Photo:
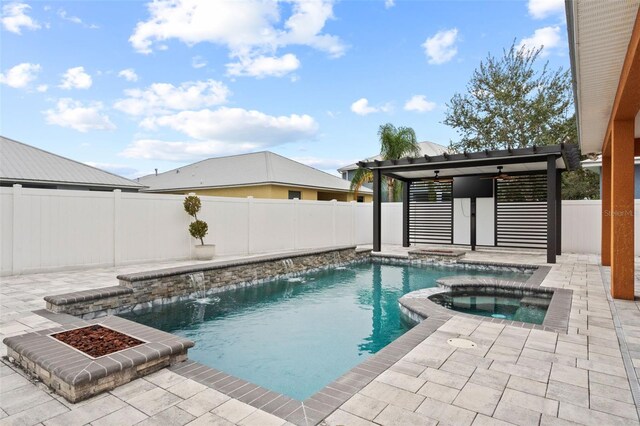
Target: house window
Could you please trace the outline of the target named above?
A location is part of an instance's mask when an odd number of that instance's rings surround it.
[[[288,199],[302,199],[301,195],[301,191],[293,191],[289,190],[288,193]]]
[[[360,196],[360,194],[357,198],[357,202],[360,203],[364,202],[364,196]]]

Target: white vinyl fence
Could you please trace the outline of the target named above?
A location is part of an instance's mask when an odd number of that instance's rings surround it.
[[[76,268],[86,268],[191,258],[194,241],[188,234],[189,217],[182,208],[183,196],[139,193],[27,189],[17,185],[11,188],[0,188],[0,274],[5,275]],[[216,244],[216,252],[220,255],[250,254],[353,244],[372,244],[372,203],[253,199],[253,198],[203,197],[200,218],[209,224],[209,233],[204,242]],[[563,206],[563,252],[598,253],[600,249],[600,203],[596,201],[564,201]],[[382,240],[384,244],[402,244],[402,203],[384,203],[382,207]]]

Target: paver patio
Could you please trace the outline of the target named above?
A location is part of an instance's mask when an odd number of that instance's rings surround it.
[[[568,334],[517,328],[459,316],[453,317],[400,360],[360,390],[324,421],[328,425],[427,425],[444,424],[467,425],[539,424],[545,425],[594,424],[638,424],[640,394],[632,395],[640,389],[640,301],[610,301],[605,288],[608,278],[607,271],[601,275],[597,256],[567,254],[560,256],[542,285],[572,289],[573,298]],[[26,377],[4,360],[0,367],[0,424],[96,425],[158,424],[284,425],[284,420],[168,370],[163,370],[77,404],[71,404]],[[189,261],[158,265],[139,265],[122,268],[3,277],[0,293],[0,338],[32,330],[52,327],[57,324],[32,311],[43,309],[45,295],[115,285],[117,274],[153,268],[184,265]],[[542,264],[545,260],[543,252],[519,253],[487,250],[467,254],[468,259],[517,263]],[[477,343],[477,348],[465,349],[450,347],[446,340],[453,337],[467,338]],[[402,253],[401,247],[384,247],[383,251]]]

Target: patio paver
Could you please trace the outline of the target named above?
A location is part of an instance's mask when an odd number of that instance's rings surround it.
[[[328,425],[414,424],[518,424],[567,425],[571,423],[601,425],[638,424],[638,404],[632,392],[640,388],[637,377],[640,372],[640,301],[609,301],[605,288],[608,270],[601,272],[596,255],[563,254],[541,285],[573,290],[568,333],[525,329],[480,321],[468,317],[454,316],[386,370],[375,374],[371,382],[344,402],[323,421]],[[207,380],[186,379],[179,372],[164,370],[78,404],[71,404],[25,377],[22,373],[4,362],[0,364],[0,424],[40,424],[51,425],[96,424],[200,424],[286,424],[284,417],[297,424],[306,424],[305,418],[315,420],[315,409],[270,393],[263,403],[282,414],[278,417],[207,387]],[[10,335],[55,327],[59,324],[33,311],[43,310],[43,295],[113,286],[117,274],[146,270],[150,265],[136,265],[120,268],[3,277],[0,292],[0,339]],[[500,261],[512,263],[544,264],[544,254],[540,252],[519,253],[506,251],[500,253]],[[464,337],[479,344],[475,349],[451,348],[445,340],[452,337]],[[495,261],[495,251],[481,250],[467,255],[471,260]],[[336,383],[335,395],[352,388],[348,383]],[[164,263],[162,267],[186,265],[190,262]],[[401,247],[384,247],[388,251],[402,253]],[[621,335],[625,346],[617,345]]]

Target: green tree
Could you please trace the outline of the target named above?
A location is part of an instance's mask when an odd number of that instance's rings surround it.
[[[468,85],[466,94],[455,94],[447,105],[447,111],[443,123],[454,128],[461,136],[460,141],[450,144],[450,149],[455,152],[472,151],[491,149],[521,148],[536,145],[540,146],[575,141],[577,131],[573,114],[571,78],[569,72],[560,68],[554,71],[549,70],[548,61],[540,68],[535,67],[536,61],[539,57],[541,49],[516,48],[515,41],[508,50],[504,50],[501,59],[489,55],[474,72]]]
[[[396,128],[393,124],[387,123],[379,127],[378,134],[380,145],[380,155],[383,160],[387,160],[398,159],[409,156],[416,156],[420,154],[420,150],[414,130],[409,127],[402,127]],[[358,191],[364,183],[371,182],[373,178],[373,174],[370,170],[359,168],[355,173],[351,181],[351,188],[354,192],[356,199]],[[396,187],[394,178],[386,177],[388,190],[389,201],[396,201],[400,186]]]
[[[191,216],[195,219],[193,223],[192,221],[189,226],[189,232],[192,237],[200,240],[201,244],[204,245],[203,238],[207,235],[208,231],[208,224],[205,222],[197,218],[197,214],[201,208],[201,201],[199,197],[195,195],[190,195],[184,198],[183,204],[184,210]]]
[[[462,138],[457,142],[451,142],[449,149],[453,152],[476,151],[487,149],[504,149],[577,142],[577,128],[573,106],[572,87],[570,73],[560,68],[554,71],[549,69],[548,62],[537,68],[535,63],[539,58],[541,49],[516,48],[515,41],[508,50],[504,50],[501,59],[489,55],[474,72],[468,84],[466,94],[455,94],[447,105],[447,111],[443,123],[454,128]],[[562,174],[563,199],[599,198],[599,186],[597,176],[593,177],[593,172],[578,170]]]
[[[574,200],[581,200],[585,199],[594,200],[600,199],[600,175],[594,172],[586,169],[579,169],[565,174],[563,174],[562,185],[562,191],[563,199]]]

